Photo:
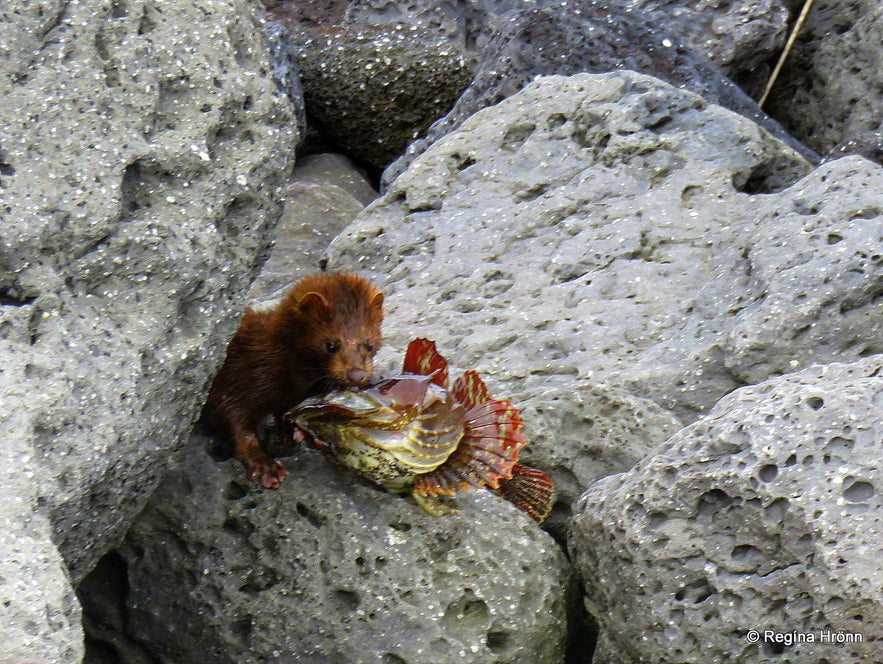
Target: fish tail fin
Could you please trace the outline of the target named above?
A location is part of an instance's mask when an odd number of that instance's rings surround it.
[[[538,523],[542,523],[548,516],[552,509],[554,501],[554,482],[547,474],[542,471],[516,463],[513,468],[511,478],[499,481],[496,493],[526,513]]]
[[[407,349],[403,365],[402,373],[425,375],[433,375],[432,382],[446,389],[448,374],[448,364],[444,357],[437,351],[435,342],[424,338],[419,338],[411,341]]]

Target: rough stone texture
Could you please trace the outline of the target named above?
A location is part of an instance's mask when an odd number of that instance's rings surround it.
[[[297,60],[294,47],[289,38],[289,34],[285,26],[275,21],[265,21],[263,25],[269,47],[271,67],[271,75],[278,88],[286,95],[291,103],[298,132],[298,147],[303,146],[308,129],[307,124],[305,103],[300,71],[297,65]]]
[[[680,0],[626,0],[626,5],[633,11],[648,14],[653,21],[680,35],[691,49],[705,56],[725,73],[731,76],[739,73],[753,70],[774,54],[784,44],[788,19],[788,0],[715,0],[699,3]]]
[[[432,121],[447,112],[470,80],[471,72],[462,53],[444,38],[415,28],[330,26],[314,30],[304,30],[289,25],[295,43],[308,115],[322,134],[353,157],[380,170],[403,152],[407,144],[423,133]]]
[[[853,154],[860,155],[883,166],[883,131],[877,131],[875,132],[867,132],[848,138],[837,145],[825,156],[825,160],[832,160]]]
[[[465,2],[459,0],[351,0],[345,15],[345,22],[357,25],[363,24],[383,25],[396,24],[413,26],[443,35],[446,40],[457,45],[469,58],[473,58],[485,48],[493,31],[505,15],[515,9],[527,7],[536,7],[545,4],[544,0],[471,0]]]
[[[366,205],[378,195],[362,173],[345,157],[335,154],[319,154],[299,158],[285,193],[285,207],[278,225],[273,250],[250,289],[248,299],[250,303],[266,302],[278,299],[287,288],[300,279],[321,269],[323,255],[332,239],[356,217]]]
[[[628,470],[660,443],[664,441],[681,428],[681,423],[669,412],[650,401],[635,397],[623,390],[605,386],[580,385],[540,389],[519,404],[525,427],[525,436],[529,443],[521,453],[519,460],[527,465],[544,469],[555,478],[556,498],[553,511],[542,527],[563,543],[570,527],[572,503],[597,479]]]
[[[578,14],[573,8],[560,5],[512,12],[498,27],[490,43],[484,50],[474,78],[448,114],[433,124],[425,137],[411,144],[407,152],[387,169],[383,176],[384,187],[388,186],[410,163],[432,143],[456,128],[471,115],[513,94],[528,84],[538,75],[592,73],[603,73],[614,70],[631,70],[650,75],[702,96],[708,101],[731,109],[761,125],[779,138],[788,142],[812,161],[818,161],[817,156],[790,138],[780,126],[757,107],[754,101],[701,57],[680,46],[677,37],[666,29],[664,22],[658,23],[607,3],[601,4],[586,3]]]
[[[557,0],[484,0],[433,2],[422,0],[352,0],[346,12],[347,21],[379,23],[408,23],[436,29],[468,50],[479,52],[486,46],[492,32],[510,11],[556,6],[569,13],[592,13],[601,8],[617,14],[617,5],[636,15],[644,15],[667,31],[680,35],[691,49],[706,56],[727,74],[751,69],[771,55],[783,43],[788,13],[783,0],[715,0],[699,3],[682,0],[623,0],[619,2],[584,0],[561,2]]]
[[[555,385],[572,389],[599,383],[628,388],[632,394],[651,399],[689,422],[734,388],[816,362],[847,361],[883,350],[881,198],[883,169],[857,156],[828,163],[797,181],[809,168],[796,154],[741,117],[649,77],[620,73],[543,78],[496,106],[476,114],[456,132],[436,143],[331,245],[329,266],[375,274],[386,290],[387,353],[399,358],[411,336],[433,337],[453,364],[488,375],[493,393],[518,399]]]
[[[725,398],[702,420],[683,430],[628,473],[605,478],[591,487],[578,503],[570,550],[586,587],[588,607],[602,625],[602,638],[593,661],[613,664],[722,661],[793,663],[879,663],[883,647],[883,559],[880,548],[883,535],[883,475],[879,462],[883,449],[883,355],[848,364],[816,367],[740,390]],[[821,643],[824,631],[862,635],[863,643]],[[786,636],[813,634],[814,642],[778,643],[763,636],[767,629]],[[752,643],[747,634],[752,629],[760,631],[760,643]]]
[[[883,68],[881,64],[881,45],[883,41],[883,6],[876,0],[822,0],[815,4],[796,44],[774,88],[765,108],[796,136],[821,153],[826,153],[838,144],[863,135],[883,131]]]
[[[83,653],[83,633],[80,623],[81,614],[62,558],[52,540],[52,530],[48,518],[37,510],[31,485],[37,475],[32,451],[21,438],[3,436],[3,458],[0,466],[0,597],[0,662],[73,663],[81,661]],[[26,419],[23,412],[9,416],[21,420]],[[0,370],[5,378],[9,367],[3,366]]]
[[[13,615],[46,611],[49,620],[13,625],[3,621],[4,639],[24,628],[52,654],[64,629],[77,619],[68,582],[46,535],[45,519],[75,583],[120,539],[158,481],[170,451],[184,439],[198,412],[201,395],[234,328],[242,298],[280,212],[276,188],[286,177],[296,138],[289,105],[270,80],[265,38],[249,3],[237,0],[126,2],[106,0],[30,2],[11,0],[0,7],[0,153],[0,382],[2,465],[20,474],[21,500],[2,504],[4,559],[34,559],[0,582],[1,605]],[[20,584],[44,587],[48,606],[31,605]],[[68,631],[74,652],[82,648],[79,626]],[[39,568],[49,576],[31,578]]]
[[[129,633],[161,662],[332,662],[461,663],[523,662],[541,664],[563,661],[566,632],[566,608],[570,569],[556,544],[525,515],[487,491],[464,494],[460,498],[461,515],[439,518],[426,515],[410,498],[389,494],[334,469],[316,452],[304,449],[284,461],[291,473],[279,491],[265,491],[246,479],[238,462],[216,463],[201,449],[207,442],[197,436],[119,549],[128,569]]]

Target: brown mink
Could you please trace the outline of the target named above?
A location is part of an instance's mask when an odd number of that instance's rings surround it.
[[[244,464],[250,476],[267,488],[278,488],[287,471],[260,447],[256,431],[261,420],[272,414],[279,425],[286,411],[304,399],[340,385],[364,384],[371,377],[374,357],[381,343],[383,294],[361,277],[345,274],[320,274],[308,277],[296,284],[275,307],[267,310],[246,309],[238,331],[228,346],[226,359],[211,387],[204,410],[208,420],[219,432],[233,440],[236,458]]]

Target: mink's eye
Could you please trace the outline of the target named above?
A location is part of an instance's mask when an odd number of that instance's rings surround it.
[[[330,354],[335,354],[340,350],[341,344],[339,340],[329,340],[325,341],[325,350]]]
[[[378,342],[371,340],[367,340],[362,344],[366,352],[372,354],[376,352],[379,346]]]

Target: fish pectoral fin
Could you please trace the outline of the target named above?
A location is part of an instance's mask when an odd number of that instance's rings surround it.
[[[455,507],[454,502],[450,497],[443,496],[422,494],[415,490],[412,495],[416,503],[426,512],[435,517],[458,514],[460,510]]]
[[[526,513],[538,523],[542,523],[551,511],[554,503],[554,482],[547,474],[542,471],[516,463],[513,468],[511,478],[502,480],[494,491],[499,495]]]

